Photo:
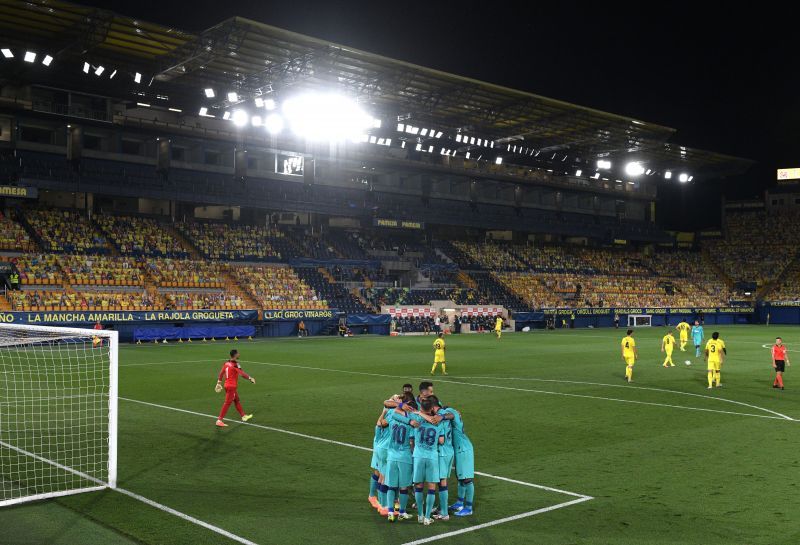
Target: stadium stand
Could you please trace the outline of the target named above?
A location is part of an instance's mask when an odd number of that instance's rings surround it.
[[[9,251],[31,252],[35,250],[35,245],[26,231],[20,224],[0,212],[0,250]]]
[[[207,259],[235,261],[280,261],[282,256],[270,243],[269,240],[283,238],[283,233],[275,228],[259,227],[244,225],[230,225],[222,223],[211,223],[189,222],[179,224],[178,228],[200,251]]]
[[[141,286],[144,282],[138,263],[129,257],[114,257],[102,255],[56,255],[55,260],[62,270],[64,279],[72,285],[130,286]]]
[[[328,309],[328,303],[325,299],[320,297],[289,267],[275,266],[233,266],[232,274],[252,297],[265,309]]]
[[[199,288],[223,288],[225,281],[222,266],[219,262],[182,259],[148,259],[145,264],[146,268],[153,277],[158,286],[164,287]]]
[[[156,220],[149,218],[101,215],[96,217],[95,221],[106,234],[120,253],[124,255],[165,257],[176,258],[185,258],[189,256],[188,252],[177,239],[171,236],[169,232]]]
[[[97,254],[108,253],[110,248],[107,240],[82,213],[77,211],[58,209],[60,210],[30,210],[25,215],[23,221],[27,223],[34,234],[34,238],[43,250],[50,252],[60,252],[84,254],[91,253]]]

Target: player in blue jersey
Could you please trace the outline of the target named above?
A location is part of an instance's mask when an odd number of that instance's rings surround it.
[[[438,415],[451,422],[451,427],[453,434],[453,440],[456,474],[458,481],[458,501],[449,508],[454,511],[455,516],[468,516],[473,514],[474,492],[474,450],[471,442],[465,433],[463,421],[459,412],[449,406],[439,411]]]
[[[448,481],[453,468],[454,454],[453,439],[452,420],[446,419],[442,419],[439,424],[444,441],[439,446],[439,504],[443,508],[433,517],[439,520],[445,521],[449,520],[448,507],[449,494],[448,489]],[[439,412],[442,407],[436,395],[429,398],[434,402],[433,414],[440,419],[442,416]]]
[[[414,465],[413,478],[418,515],[418,522],[422,523],[427,526],[433,522],[431,515],[436,496],[436,486],[440,482],[439,473],[439,457],[438,446],[445,441],[441,425],[434,424],[425,419],[422,415],[432,416],[434,405],[433,399],[427,398],[421,402],[420,415],[411,415],[411,419],[416,420],[419,424],[414,433],[414,444],[413,459]],[[423,492],[427,486],[427,499]]]
[[[405,512],[408,501],[408,490],[412,483],[413,471],[412,451],[414,442],[412,434],[413,428],[419,426],[419,421],[409,419],[405,404],[400,402],[398,407],[386,413],[385,418],[389,426],[390,438],[387,452],[386,475],[387,495],[386,499],[388,510],[387,516],[389,522],[412,518]],[[399,496],[399,513],[395,514],[395,500]]]
[[[694,325],[691,329],[691,333],[692,339],[696,349],[696,357],[701,357],[701,349],[702,343],[704,339],[704,332],[703,327],[698,320],[694,320]]]
[[[383,475],[387,452],[385,446],[381,445],[384,437],[389,435],[388,428],[388,424],[384,419],[387,409],[384,408],[376,423],[373,441],[373,452],[371,466],[373,471],[370,481],[370,489],[368,499],[372,507],[380,511],[382,504],[382,497]]]

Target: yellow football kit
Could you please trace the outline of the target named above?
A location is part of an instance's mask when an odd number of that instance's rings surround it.
[[[662,339],[662,346],[665,353],[666,357],[662,365],[666,367],[670,366],[674,366],[672,359],[672,355],[674,348],[675,344],[675,340],[673,336],[667,333]]]
[[[721,339],[710,339],[707,343],[705,349],[707,353],[708,385],[710,389],[715,381],[718,388],[721,384],[721,367],[722,365],[724,352],[726,347],[724,341]]]
[[[434,362],[431,371],[431,375],[435,372],[437,365],[442,364],[442,373],[446,374],[445,346],[445,342],[442,338],[438,338],[433,342],[434,352]]]
[[[636,356],[635,349],[635,340],[630,336],[626,336],[621,340],[622,353],[626,366],[626,378],[629,382],[632,381],[632,377],[633,367],[635,363]]]

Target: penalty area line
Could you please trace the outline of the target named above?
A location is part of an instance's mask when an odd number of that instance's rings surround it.
[[[402,545],[419,545],[436,541],[459,535],[522,519],[549,512],[592,500],[594,498],[587,496],[582,497],[572,500],[531,511],[495,520],[469,527],[405,543]]]
[[[85,479],[98,485],[136,500],[157,509],[228,538],[244,545],[259,545],[254,542],[223,529],[145,497],[125,489],[117,487],[113,488],[103,481],[85,473],[10,444],[0,440],[0,446],[5,447],[18,453],[29,457]]]

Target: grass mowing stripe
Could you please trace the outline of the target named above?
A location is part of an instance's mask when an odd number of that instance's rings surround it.
[[[241,537],[228,531],[213,525],[132,492],[122,488],[111,488],[111,490],[132,498],[145,504],[217,533],[226,537],[243,545],[257,545],[256,543]],[[102,486],[107,486],[107,484],[101,480],[87,474],[20,448],[10,444],[0,441],[0,445],[37,460],[78,476]]]
[[[615,398],[539,390],[515,388],[466,382],[444,379],[437,379],[437,381],[450,384],[462,384],[466,385],[553,395],[620,402],[689,410],[712,412],[716,413],[754,417],[786,420],[794,422],[799,420],[782,413],[754,405],[734,400],[681,391],[657,388],[591,382],[550,379],[510,377],[489,377],[482,376],[466,378],[486,380],[522,380],[546,382],[569,384],[578,384],[653,391],[711,399],[743,406],[767,412],[775,416],[685,406]],[[293,368],[299,369],[369,376],[384,378],[408,379],[408,376],[352,371],[268,362],[241,360],[242,363]],[[123,365],[125,367],[155,365],[166,365],[182,363],[194,363],[213,362],[218,360],[176,360],[178,361],[156,362]]]
[[[597,396],[540,390],[516,388],[502,386],[474,383],[437,378],[437,382],[451,384],[459,384],[480,387],[535,393],[589,399],[601,400],[688,410],[701,411],[724,414],[782,420],[797,422],[798,420],[767,409],[721,398],[714,398],[697,394],[667,390],[662,391],[673,393],[681,393],[738,403],[772,413],[779,416],[764,415],[714,409],[691,407],[680,405],[668,404]],[[321,371],[399,379],[407,380],[408,376],[383,374],[312,367],[306,366],[253,361],[249,360],[245,363],[253,364]],[[653,388],[639,388],[646,390],[660,390]]]
[[[461,529],[405,543],[404,545],[420,545],[459,535],[518,520],[571,506],[591,500],[592,497],[584,496],[577,499],[535,510],[519,514]]]
[[[225,421],[266,430],[322,442],[356,449],[368,452],[373,452],[371,448],[340,441],[324,438],[250,422],[244,422],[231,418],[226,418]],[[577,493],[528,482],[515,480],[504,477],[475,471],[475,474],[485,477],[543,490],[562,494],[585,499],[593,499],[592,497]],[[217,416],[200,412],[163,405],[130,398],[120,397],[119,399],[148,406],[169,410],[216,420]]]

